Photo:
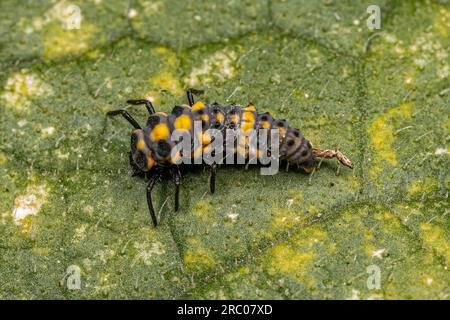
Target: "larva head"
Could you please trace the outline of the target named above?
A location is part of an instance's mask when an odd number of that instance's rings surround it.
[[[286,133],[286,135],[280,147],[280,153],[282,157],[286,159],[290,163],[297,164],[301,166],[306,172],[311,172],[316,162],[316,159],[312,151],[312,145],[308,140],[304,138],[302,134],[296,129],[289,128]]]

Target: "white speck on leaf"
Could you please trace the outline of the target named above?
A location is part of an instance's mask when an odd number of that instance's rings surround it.
[[[294,201],[294,199],[288,199],[287,202],[287,207],[289,208],[293,205]]]
[[[53,127],[46,127],[48,128],[44,128],[40,131],[44,134],[42,135],[48,136],[53,135],[55,131],[55,128]]]
[[[358,290],[354,289],[352,289],[352,296],[347,300],[360,300],[359,294],[360,292]]]
[[[18,121],[17,124],[19,127],[23,127],[28,123],[27,120],[23,119],[22,119]]]
[[[129,18],[133,18],[137,16],[138,13],[137,10],[136,10],[133,8],[131,8],[128,12],[128,16]]]
[[[13,217],[14,221],[17,225],[21,225],[23,221],[27,216],[32,215],[36,215],[39,211],[41,207],[44,203],[47,195],[46,186],[41,185],[39,186],[32,186],[27,188],[26,194],[17,197],[14,202]]]
[[[141,261],[146,265],[151,265],[152,263],[152,257],[155,255],[161,255],[165,253],[165,250],[163,244],[157,241],[151,244],[144,242],[145,243],[141,243],[135,242],[134,246],[138,251],[132,263],[133,267],[137,261]]]
[[[4,91],[0,97],[5,101],[7,107],[19,109],[27,109],[31,104],[33,98],[52,94],[52,89],[50,85],[46,83],[35,73],[31,73],[26,69],[22,69],[21,71],[12,75],[6,80],[6,84],[4,88]]]
[[[385,251],[385,249],[377,249],[379,250],[374,250],[372,253],[372,257],[376,257],[380,259],[381,259],[384,257],[382,256]]]
[[[447,154],[449,153],[447,149],[443,148],[437,148],[435,151],[435,155],[442,155]]]
[[[201,66],[193,69],[186,81],[190,86],[195,86],[200,84],[211,83],[215,81],[224,82],[224,81],[233,77],[235,73],[235,69],[234,64],[237,58],[237,53],[228,49],[224,49],[216,52],[204,60]]]

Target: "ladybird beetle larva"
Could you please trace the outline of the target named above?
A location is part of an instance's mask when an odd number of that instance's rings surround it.
[[[158,225],[152,202],[151,192],[163,172],[172,171],[175,188],[175,212],[179,206],[179,191],[181,178],[180,169],[186,162],[179,163],[181,159],[188,160],[187,164],[207,165],[211,170],[210,183],[210,190],[213,194],[215,190],[215,178],[217,165],[223,163],[224,158],[220,157],[220,161],[207,161],[205,155],[216,156],[215,149],[211,149],[214,144],[222,146],[232,144],[232,158],[238,157],[244,159],[244,163],[256,160],[258,164],[264,157],[279,160],[302,167],[306,172],[311,172],[314,168],[318,158],[337,158],[341,164],[349,168],[353,168],[351,161],[342,153],[338,150],[324,150],[313,148],[311,144],[301,133],[298,129],[290,128],[286,120],[274,119],[268,112],[258,113],[254,104],[249,104],[245,107],[234,104],[223,106],[216,103],[208,105],[201,101],[194,102],[194,95],[203,94],[202,90],[187,89],[188,104],[179,105],[175,106],[169,115],[162,112],[156,112],[151,102],[145,99],[135,100],[128,100],[127,103],[134,105],[145,105],[149,114],[146,126],[142,128],[136,120],[125,110],[121,109],[108,112],[109,116],[122,115],[134,128],[131,137],[131,150],[129,154],[131,167],[136,175],[148,175],[150,179],[147,188],[147,199],[149,211],[154,225]],[[181,140],[173,139],[173,132],[180,132],[188,135],[188,147],[191,147],[190,151],[180,150]],[[256,148],[249,147],[250,133],[254,133]],[[226,131],[227,135],[221,140],[209,132],[222,133]],[[277,136],[265,135],[264,139],[260,138],[264,130],[269,130]],[[270,144],[271,148],[261,150],[261,146]],[[229,131],[237,132],[239,135],[228,136]],[[199,130],[195,131],[196,124]]]

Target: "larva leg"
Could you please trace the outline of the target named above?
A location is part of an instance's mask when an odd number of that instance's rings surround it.
[[[135,129],[141,129],[140,125],[138,123],[126,110],[122,109],[117,109],[119,110],[115,110],[107,112],[107,115],[110,116],[122,115]]]
[[[351,169],[353,169],[353,165],[351,161],[341,152],[338,150],[331,150],[325,149],[327,150],[322,150],[317,148],[313,148],[313,153],[316,157],[327,158],[335,158],[339,160],[343,165]]]
[[[215,180],[217,168],[217,165],[215,164],[213,164],[209,167],[211,168],[210,183],[210,192],[213,194],[215,191]]]
[[[150,115],[154,114],[155,112],[155,110],[151,102],[151,101],[144,99],[138,99],[136,100],[127,100],[127,103],[133,105],[140,105],[145,104],[146,107],[149,114]]]
[[[200,95],[204,94],[204,92],[203,90],[199,90],[191,88],[187,90],[187,95],[188,101],[190,106],[193,106],[195,102],[194,99],[194,95]]]
[[[132,177],[133,176],[145,177],[146,173],[141,170],[136,164],[133,159],[132,154],[131,152],[128,152],[130,165],[133,171]]]
[[[181,180],[181,174],[178,167],[175,167],[173,174],[174,183],[176,188],[175,191],[175,211],[178,211],[179,205],[179,188]]]
[[[146,189],[147,193],[147,200],[149,212],[151,216],[153,223],[156,228],[157,225],[157,219],[153,207],[151,194],[154,187],[156,183],[160,177],[158,174],[153,174],[155,175],[152,175]]]

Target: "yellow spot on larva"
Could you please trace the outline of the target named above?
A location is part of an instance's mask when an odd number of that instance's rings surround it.
[[[145,141],[143,140],[139,140],[137,144],[137,148],[138,150],[142,150],[145,146]]]
[[[244,121],[248,121],[254,123],[255,119],[254,113],[250,111],[246,111],[242,114],[242,118]]]
[[[199,110],[204,108],[205,106],[205,105],[202,101],[198,101],[192,106],[192,110]]]
[[[153,141],[157,141],[164,140],[168,138],[170,133],[169,127],[165,124],[157,124],[153,129],[150,134],[150,136]]]
[[[222,113],[218,112],[220,113],[217,113],[216,118],[216,120],[220,122],[221,124],[224,120],[224,117]]]
[[[149,171],[155,164],[155,160],[151,157],[153,156],[147,155],[147,163],[145,169],[145,171]]]
[[[249,131],[250,131],[254,128],[254,124],[251,122],[242,122],[241,127],[242,132],[245,133],[249,133]]]
[[[250,131],[250,130],[254,128],[255,118],[254,112],[246,111],[242,114],[242,121],[241,128],[242,132],[246,133]]]
[[[202,152],[203,148],[202,150],[202,147],[198,147],[192,154],[192,157],[195,158],[201,157],[203,153]]]
[[[256,107],[253,105],[252,104],[248,105],[245,109],[244,107],[244,110],[251,111],[256,111]]]
[[[191,120],[189,116],[187,115],[181,115],[175,119],[174,124],[175,129],[179,129],[190,130],[191,128]]]
[[[203,121],[207,122],[209,120],[209,116],[205,114],[204,114],[200,116],[200,119]]]
[[[203,145],[208,145],[210,144],[212,139],[210,135],[207,133],[203,133],[201,139]]]
[[[203,153],[206,154],[211,152],[212,151],[212,147],[211,145],[207,145],[207,146],[203,148]]]

